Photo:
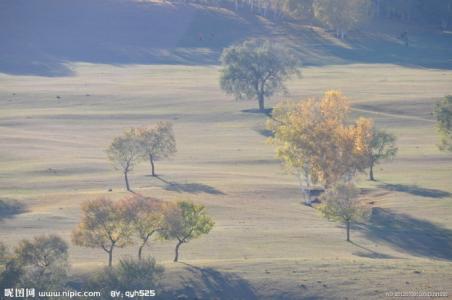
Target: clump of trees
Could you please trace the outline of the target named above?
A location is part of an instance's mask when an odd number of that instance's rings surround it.
[[[174,262],[177,262],[179,257],[179,249],[182,244],[187,243],[191,240],[210,232],[214,225],[214,221],[208,216],[203,205],[198,205],[185,201],[181,201],[174,205],[167,205],[164,212],[164,225],[161,231],[162,237],[166,239],[176,239],[177,243],[175,249],[175,253]]]
[[[68,246],[66,242],[56,235],[42,235],[29,240],[21,240],[12,253],[9,253],[5,247],[3,247],[3,255],[4,269],[0,276],[0,286],[11,288],[20,287],[32,287],[38,290],[52,290],[66,286],[68,278],[69,263],[68,262]]]
[[[12,253],[0,242],[0,286],[10,289],[19,288],[24,289],[24,297],[32,297],[42,299],[56,299],[51,294],[55,291],[72,290],[69,278],[68,246],[66,242],[56,235],[42,235],[29,240],[21,240]],[[97,271],[84,282],[84,287],[91,290],[102,292],[102,299],[110,299],[110,291],[117,290],[123,292],[133,290],[147,290],[152,293],[149,288],[156,289],[164,269],[156,263],[154,259],[149,257],[138,260],[130,258],[121,259],[118,265]],[[34,294],[25,294],[25,290],[30,291]],[[154,291],[154,295],[150,294],[145,296],[156,296]]]
[[[314,0],[312,5],[313,7],[314,16],[326,26],[336,31],[336,37],[343,39],[345,36],[346,32],[354,28],[369,18],[371,7],[371,2],[367,0]]]
[[[305,188],[313,184],[319,184],[328,188],[341,181],[350,181],[357,173],[369,168],[372,179],[374,165],[384,159],[394,157],[397,151],[395,144],[395,137],[385,132],[376,129],[372,120],[365,118],[359,118],[353,123],[348,122],[350,106],[346,97],[337,91],[327,91],[321,99],[311,99],[297,102],[285,101],[276,106],[268,123],[268,128],[273,131],[273,137],[269,139],[276,147],[276,152],[286,169],[294,173],[299,177]]]
[[[359,190],[352,184],[352,180],[357,173],[369,169],[369,180],[374,180],[373,169],[375,165],[383,160],[392,158],[396,155],[395,136],[384,131],[377,129],[371,119],[361,117],[354,122],[350,122],[349,117],[350,106],[346,97],[337,91],[327,91],[321,99],[311,99],[297,102],[285,101],[276,106],[271,117],[268,122],[268,127],[274,132],[269,141],[276,145],[276,152],[286,169],[296,174],[299,178],[305,197],[305,202],[311,204],[310,193],[310,185],[315,184],[322,185],[326,190],[320,198],[322,203],[319,209],[327,218],[345,223],[347,228],[347,241],[350,241],[350,223],[365,219],[368,214],[369,210],[359,199]]]
[[[341,222],[346,225],[346,241],[350,241],[350,230],[352,222],[355,222],[365,220],[369,215],[369,208],[358,198],[359,190],[351,183],[338,183],[321,195],[322,203],[319,209],[323,214],[326,217],[331,220]]]
[[[102,198],[88,201],[82,204],[82,218],[80,223],[74,230],[72,234],[72,240],[75,245],[103,249],[108,255],[108,266],[111,267],[113,263],[113,253],[115,248],[120,248],[138,243],[138,262],[143,259],[142,251],[154,236],[167,240],[177,240],[175,261],[178,261],[178,254],[180,245],[209,232],[215,224],[207,214],[204,206],[185,201],[181,201],[176,204],[164,204],[156,199],[136,195],[116,201],[106,198]]]
[[[434,112],[437,122],[437,128],[440,136],[440,140],[439,149],[444,151],[448,151],[452,152],[452,95],[450,95],[445,97],[441,100],[437,102]]]
[[[152,176],[156,176],[155,169],[155,161],[170,157],[176,153],[176,142],[171,122],[158,122],[155,126],[136,128],[131,128],[125,131],[123,135],[115,138],[107,150],[108,157],[113,164],[115,168],[123,173],[126,189],[131,191],[128,175],[138,163],[148,158],[151,165],[151,172]]]
[[[382,20],[389,19],[407,23],[426,24],[430,24],[445,30],[449,28],[452,23],[452,0],[431,0],[427,1],[413,0],[224,0],[220,1],[216,0],[173,0],[173,2],[181,1],[199,3],[206,5],[210,5],[233,8],[236,11],[244,11],[249,12],[269,18],[280,20],[284,18],[301,19],[317,19],[327,26],[332,26],[332,24],[343,24],[354,27],[366,19],[378,19]]]
[[[266,40],[254,39],[224,49],[221,58],[222,67],[220,81],[221,88],[228,94],[233,94],[236,99],[256,99],[258,103],[260,112],[265,112],[265,99],[273,95],[279,91],[287,91],[284,82],[294,74],[299,74],[300,61],[288,50],[280,46],[275,45]]]

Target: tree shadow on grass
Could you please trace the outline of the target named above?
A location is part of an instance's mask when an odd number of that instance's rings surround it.
[[[368,238],[376,242],[382,242],[415,256],[421,256],[436,259],[452,260],[452,230],[430,222],[425,220],[417,219],[405,214],[399,214],[387,209],[377,208],[373,208],[371,216],[368,224],[361,227],[365,232]]]
[[[211,186],[205,184],[199,183],[180,183],[169,181],[166,180],[159,176],[154,176],[161,181],[166,184],[163,188],[168,191],[171,191],[181,193],[189,193],[194,194],[205,193],[215,195],[223,195],[225,194],[221,191]]]
[[[184,287],[176,290],[165,291],[159,295],[159,299],[223,299],[248,300],[259,299],[250,283],[237,275],[232,273],[223,273],[211,268],[203,268],[184,263],[181,263],[186,266],[186,270],[191,274],[188,278],[182,276]]]
[[[415,185],[393,184],[382,183],[377,187],[392,191],[403,192],[411,194],[417,196],[433,198],[444,198],[451,197],[452,193],[446,191],[435,189],[425,188]]]
[[[350,241],[350,243],[364,251],[358,251],[353,253],[353,255],[361,257],[363,257],[375,259],[394,259],[399,258],[393,256],[378,252],[371,249],[358,244],[356,242],[352,241]]]
[[[0,199],[0,221],[1,221],[8,218],[13,218],[15,215],[23,213],[26,211],[25,206],[24,204],[16,200],[8,199]]]

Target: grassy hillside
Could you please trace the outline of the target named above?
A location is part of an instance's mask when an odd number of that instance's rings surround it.
[[[204,204],[217,223],[212,232],[181,247],[181,264],[172,263],[174,241],[155,241],[144,251],[166,267],[162,287],[156,292],[161,299],[381,299],[390,291],[445,291],[452,295],[452,156],[436,149],[437,135],[432,114],[434,103],[446,94],[452,94],[452,33],[388,22],[367,24],[340,41],[313,21],[272,21],[247,12],[184,4],[170,4],[161,1],[7,0],[0,3],[0,199],[18,199],[26,205],[26,209],[16,216],[0,220],[0,239],[12,247],[21,239],[54,232],[70,242],[70,232],[80,220],[80,203],[102,196],[118,199],[126,195],[122,176],[110,165],[105,151],[112,139],[128,127],[152,124],[163,119],[173,122],[179,151],[172,160],[156,163],[158,178],[149,177],[150,167],[145,161],[130,175],[131,187],[135,192],[169,201],[185,199]],[[395,160],[381,164],[375,170],[376,182],[368,181],[365,173],[357,177],[357,182],[373,211],[369,222],[353,226],[351,235],[353,243],[346,243],[344,227],[323,218],[316,210],[303,205],[297,179],[282,171],[271,144],[266,143],[264,115],[253,113],[256,102],[236,102],[219,89],[218,57],[224,47],[246,38],[262,36],[293,47],[303,62],[302,77],[288,82],[290,96],[277,95],[269,101],[268,107],[285,98],[298,99],[321,96],[326,89],[339,89],[351,99],[353,117],[364,116],[374,118],[378,127],[397,135],[399,152]],[[76,280],[108,262],[103,250],[70,246],[70,258]],[[136,246],[115,251],[114,259],[136,255]],[[411,44],[407,46],[396,37],[406,30]]]
[[[217,67],[161,66],[135,66],[123,67],[87,64],[70,65],[75,76],[55,78],[1,75],[0,156],[0,187],[3,197],[22,199],[28,206],[29,211],[1,223],[0,238],[13,244],[20,239],[44,233],[58,233],[68,240],[70,232],[79,220],[79,206],[82,201],[103,195],[115,198],[125,195],[121,174],[113,170],[106,157],[105,150],[113,137],[121,133],[124,128],[166,120],[174,122],[179,152],[173,160],[157,163],[160,180],[149,177],[149,166],[143,162],[131,176],[132,187],[136,192],[168,200],[189,199],[206,205],[217,223],[211,234],[181,247],[181,260],[189,265],[171,263],[174,242],[156,242],[146,251],[168,267],[162,295],[185,295],[191,297],[233,299],[290,298],[381,298],[385,292],[408,289],[447,290],[452,282],[451,263],[452,224],[449,216],[452,208],[451,157],[437,150],[434,122],[430,113],[436,100],[452,91],[452,72],[447,70],[422,69],[380,64],[308,67],[303,70],[303,78],[289,82],[292,99],[319,95],[327,88],[338,88],[351,98],[355,116],[363,115],[375,118],[378,125],[398,135],[400,152],[396,160],[379,166],[375,172],[377,183],[370,183],[363,174],[357,183],[368,191],[366,196],[375,208],[370,223],[352,229],[353,243],[346,243],[343,228],[322,218],[314,209],[303,206],[295,178],[282,172],[273,150],[260,133],[264,127],[265,116],[245,111],[256,106],[254,102],[236,102],[223,94],[218,87],[218,71]],[[70,255],[75,270],[82,273],[107,262],[103,250],[87,249],[73,246]],[[132,247],[116,252],[115,259],[136,253],[136,249]],[[283,97],[273,98],[271,105]]]
[[[66,76],[74,75],[66,63],[83,62],[119,65],[140,64],[217,64],[222,49],[226,46],[249,37],[265,37],[292,47],[297,51],[304,65],[323,65],[357,63],[391,63],[424,67],[447,68],[452,67],[452,56],[450,50],[452,43],[452,33],[384,21],[365,25],[349,33],[345,41],[339,41],[312,20],[274,20],[255,15],[245,10],[236,11],[231,9],[161,1],[103,0],[95,1],[45,0],[37,2],[22,0],[8,0],[0,2],[0,72],[19,75]],[[408,32],[410,46],[406,47],[402,41],[397,38],[402,32]]]

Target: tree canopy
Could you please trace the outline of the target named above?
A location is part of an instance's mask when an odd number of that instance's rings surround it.
[[[134,232],[140,241],[138,252],[138,259],[142,260],[142,252],[145,246],[149,244],[151,237],[156,234],[162,229],[163,223],[163,219],[162,202],[157,199],[149,197],[144,197],[140,195],[135,195],[121,199],[118,204],[127,223],[130,223]]]
[[[349,180],[359,171],[363,170],[368,166],[365,157],[365,147],[364,142],[371,129],[368,119],[362,118],[358,119],[355,123],[349,124],[348,120],[349,106],[347,98],[337,91],[327,91],[321,99],[310,99],[298,102],[286,101],[281,103],[276,106],[268,123],[268,128],[272,130],[275,135],[269,140],[276,145],[277,155],[288,170],[309,178],[312,183],[319,183],[327,187],[341,180]]]
[[[113,251],[115,247],[121,248],[132,243],[132,227],[128,218],[124,218],[123,211],[119,204],[107,198],[100,198],[84,202],[81,207],[82,213],[82,219],[79,225],[72,231],[72,240],[75,245],[93,248],[101,248],[109,255],[108,266],[112,266]]]
[[[391,159],[395,157],[399,149],[396,146],[396,136],[383,130],[379,130],[372,125],[372,130],[370,131],[370,135],[365,143],[365,156],[367,157],[369,170],[369,180],[375,180],[374,175],[374,166],[384,160]]]
[[[346,224],[347,241],[350,241],[350,226],[352,222],[363,220],[369,215],[369,210],[358,197],[360,191],[351,183],[338,183],[329,189],[321,196],[322,202],[322,206],[319,208],[325,217],[331,220],[342,222]]]
[[[141,144],[144,155],[148,157],[151,165],[151,172],[152,176],[156,176],[155,169],[155,161],[162,159],[167,158],[173,155],[177,152],[176,146],[176,142],[173,129],[171,122],[158,122],[155,126],[149,127],[142,127],[137,129],[138,135],[140,139]]]
[[[280,46],[275,45],[266,40],[254,39],[224,49],[221,58],[222,67],[220,81],[221,88],[228,94],[233,94],[238,99],[257,99],[260,113],[265,111],[265,98],[273,95],[279,91],[286,91],[284,81],[295,74],[299,74],[300,61],[288,50]]]
[[[177,262],[179,257],[179,247],[184,243],[188,243],[189,241],[202,235],[210,232],[214,225],[214,221],[208,216],[203,205],[199,205],[185,201],[181,201],[174,205],[167,205],[164,210],[164,225],[160,235],[166,239],[177,239],[177,244],[175,250],[175,254],[174,261]]]
[[[124,175],[125,184],[128,191],[132,191],[131,190],[128,178],[128,173],[133,170],[137,162],[143,159],[142,145],[140,140],[136,129],[132,128],[126,131],[125,131],[123,135],[115,138],[107,150],[108,157],[113,164],[116,169],[121,171]]]

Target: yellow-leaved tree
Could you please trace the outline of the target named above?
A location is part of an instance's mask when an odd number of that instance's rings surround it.
[[[289,101],[282,102],[276,106],[268,123],[268,128],[273,131],[273,136],[270,140],[276,147],[277,156],[281,159],[286,169],[296,174],[302,181],[302,187],[309,201],[309,193],[311,184],[320,184],[327,188],[341,180],[350,180],[358,171],[362,171],[367,167],[366,152],[373,125],[371,120],[362,117],[354,123],[350,123],[348,119],[350,108],[347,98],[338,91],[331,90],[326,92],[321,99],[309,99],[297,102]]]

